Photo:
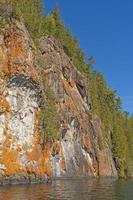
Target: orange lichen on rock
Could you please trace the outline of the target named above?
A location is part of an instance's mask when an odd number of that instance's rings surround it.
[[[66,169],[65,158],[64,158],[62,146],[60,146],[60,159],[61,157],[60,162],[60,167],[62,171],[65,171]],[[60,145],[61,145],[61,144],[60,143]]]
[[[6,99],[2,96],[0,94],[0,112],[4,112],[2,113],[7,112],[11,111],[10,110],[10,106]]]
[[[10,74],[16,74],[14,73],[18,74],[25,75],[25,74],[29,76],[31,79],[36,80],[37,78],[37,74],[33,66],[32,60],[30,59],[29,58],[29,52],[23,44],[25,43],[24,38],[21,36],[18,37],[20,38],[10,38],[10,42],[11,44],[13,43],[14,45],[14,40],[16,40],[18,39],[20,43],[21,44],[13,48],[10,48],[8,52],[8,56],[9,60],[8,62],[9,70]]]
[[[42,176],[45,174],[46,174],[51,177],[52,175],[52,168],[50,160],[51,160],[51,154],[49,145],[46,147],[45,148],[43,152],[38,160],[39,166],[40,164],[39,171],[39,175]]]
[[[0,48],[0,72],[4,74],[4,76],[10,76],[14,74],[27,75],[33,80],[37,80],[38,79],[38,75],[34,67],[33,61],[34,59],[34,47],[32,47],[32,45],[29,47],[31,41],[28,38],[27,32],[23,31],[19,31],[17,30],[18,28],[15,22],[10,27],[10,29],[5,29],[3,32],[4,36],[5,35],[7,36],[3,38],[3,41]]]
[[[36,161],[38,165],[38,166],[35,171],[35,169],[31,168],[33,167],[28,168],[29,173],[31,173],[32,175],[33,171],[36,175],[40,176],[40,177],[45,175],[46,173],[49,176],[53,175],[52,174],[52,170],[50,161],[51,159],[50,148],[48,144],[42,152],[42,150],[41,146],[38,144],[36,144],[33,149],[32,152],[28,152],[27,155],[29,159],[29,160],[34,161]]]
[[[8,176],[19,173],[21,170],[21,166],[19,165],[18,158],[18,154],[17,150],[13,151],[10,148],[10,143],[11,145],[9,137],[6,134],[6,140],[4,142],[2,152],[2,157],[0,159],[0,163],[4,165],[5,167],[5,173],[4,175]]]
[[[5,47],[3,46],[4,47],[0,47],[0,76],[2,77],[6,75],[7,74],[9,74],[8,64],[8,60],[6,52],[4,50]]]
[[[60,142],[58,141],[54,143],[52,147],[52,154],[54,155],[59,154],[61,146]]]
[[[33,147],[32,151],[28,152],[27,153],[28,158],[32,163],[32,161],[37,163],[37,167],[35,168],[34,169],[31,165],[29,166],[28,167],[28,173],[32,174],[33,173],[40,177],[41,177],[47,174],[49,176],[53,175],[52,174],[51,157],[51,145],[48,143],[46,144],[44,148],[42,148],[42,145],[40,143],[41,140],[40,135],[40,130],[36,127],[38,127],[38,112],[36,112],[35,115],[35,121],[34,123],[35,125],[33,142]]]

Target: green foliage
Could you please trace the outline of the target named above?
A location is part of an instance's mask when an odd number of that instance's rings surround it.
[[[9,22],[9,18],[10,18],[12,12],[11,5],[11,1],[10,0],[6,0],[5,2],[5,0],[1,0],[0,3],[0,28],[4,27],[6,23],[7,24]]]
[[[55,36],[56,30],[56,25],[55,21],[51,15],[49,15],[44,17],[43,16],[43,21],[42,25],[43,33],[42,35]]]
[[[123,116],[122,113],[119,112],[115,114],[113,124],[112,141],[112,148],[113,156],[119,161],[120,169],[118,170],[119,174],[120,177],[124,177],[126,175],[125,172],[127,168],[128,151],[128,146],[127,139],[124,128]]]
[[[44,85],[46,89],[45,91],[46,99],[43,106],[41,108],[39,117],[39,121],[41,129],[41,137],[43,141],[43,145],[44,144],[48,141],[52,141],[51,142],[55,140],[57,135],[58,130],[57,125],[58,117],[56,103],[54,95],[52,90],[48,87],[46,87],[46,85]],[[46,84],[46,79],[44,83],[45,84]]]
[[[15,13],[15,16],[20,18],[24,20],[26,26],[30,32],[34,40],[42,35],[42,18],[43,20],[42,12],[43,8],[42,3],[38,0],[12,0],[12,4],[13,13]]]

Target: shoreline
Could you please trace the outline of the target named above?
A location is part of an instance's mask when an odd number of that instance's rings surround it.
[[[0,180],[0,188],[1,186],[12,185],[24,185],[41,184],[45,184],[52,183],[52,181],[55,181],[62,180],[60,181],[69,180],[67,181],[72,180],[83,180],[81,179],[88,180],[114,180],[116,181],[120,179],[121,178],[108,176],[104,177],[100,176],[101,177],[85,176],[74,176],[66,177],[68,176],[56,177],[51,177],[51,178],[47,176],[40,177],[30,176],[26,176],[12,175],[14,176],[5,177],[1,177]]]
[[[11,185],[25,185],[36,184],[45,183],[49,183],[51,182],[51,178],[50,178],[47,176],[40,177],[30,176],[24,176],[12,175],[14,176],[5,177],[1,177],[0,180],[0,186]]]

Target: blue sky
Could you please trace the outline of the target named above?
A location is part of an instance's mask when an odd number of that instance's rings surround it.
[[[117,93],[121,98],[123,102],[123,109],[128,111],[129,113],[133,114],[133,50],[133,0],[43,0],[46,8],[45,11],[48,12],[53,9],[56,4],[58,4],[60,9],[61,15],[66,26],[70,27],[72,31],[74,36],[79,38],[80,42],[80,47],[85,50],[87,56],[93,55],[95,58],[95,68],[104,74],[108,84],[110,86],[115,90],[117,90]]]

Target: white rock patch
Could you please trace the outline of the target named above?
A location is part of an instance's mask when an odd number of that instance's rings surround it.
[[[8,125],[9,133],[12,137],[11,148],[11,150],[15,150],[18,146],[21,147],[25,148],[25,151],[29,151],[32,150],[33,144],[34,127],[35,119],[35,110],[38,108],[37,99],[35,92],[35,91],[29,89],[18,87],[13,87],[8,89],[9,90],[8,93],[7,100],[11,108],[11,111],[8,116]]]
[[[3,146],[4,139],[4,135],[5,121],[5,115],[4,114],[0,114],[0,155],[2,153],[2,149],[1,149]]]

